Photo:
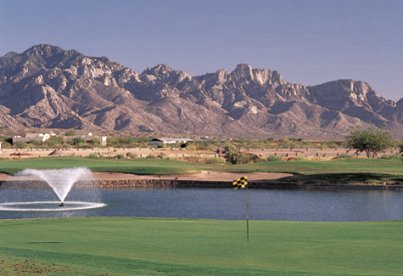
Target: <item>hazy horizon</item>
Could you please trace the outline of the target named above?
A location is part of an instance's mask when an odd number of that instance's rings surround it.
[[[51,44],[66,49],[74,49],[88,56],[104,56],[140,72],[161,63],[196,76],[223,68],[231,72],[239,62],[250,64],[254,67],[280,71],[285,80],[306,85],[314,85],[338,79],[353,79],[368,82],[378,94],[387,98],[397,100],[403,97],[403,82],[399,81],[403,71],[403,37],[403,1],[360,0],[320,1],[316,0],[294,1],[290,0],[280,1],[137,1],[22,1],[0,1],[0,56],[10,51],[22,52],[36,44]]]

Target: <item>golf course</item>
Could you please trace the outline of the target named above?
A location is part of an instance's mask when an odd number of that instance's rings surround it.
[[[400,275],[403,270],[403,221],[341,222],[266,221],[250,220],[250,240],[246,241],[245,220],[186,219],[118,217],[75,217],[31,219],[0,219],[0,275],[30,275],[34,274],[53,275],[296,275],[304,274],[309,275]],[[87,167],[93,171],[134,173],[141,175],[163,175],[191,173],[207,169],[212,171],[233,172],[286,172],[298,177],[328,178],[337,175],[369,175],[373,181],[383,181],[387,179],[400,182],[403,175],[402,160],[398,158],[386,159],[343,159],[327,161],[269,161],[243,165],[209,165],[158,159],[122,160],[59,157],[0,161],[0,172],[12,174],[26,168],[47,169],[52,168]]]
[[[268,221],[251,221],[251,241],[246,241],[243,221],[155,219],[122,218],[76,218],[72,219],[5,220],[0,223],[1,234],[0,251],[0,275],[47,273],[51,275],[165,275],[245,275],[342,274],[398,275],[403,271],[403,222],[323,223]]]
[[[93,171],[114,172],[149,175],[177,174],[192,173],[202,170],[229,172],[241,172],[245,173],[256,172],[280,172],[304,175],[308,175],[334,173],[373,173],[386,174],[398,176],[403,174],[403,162],[401,158],[397,156],[392,158],[384,159],[348,158],[343,158],[326,161],[301,160],[285,161],[280,160],[270,161],[262,161],[254,163],[233,165],[227,164],[204,164],[165,159],[152,158],[132,159],[119,159],[103,158],[97,159],[73,157],[61,157],[31,158],[18,160],[0,160],[0,172],[14,174],[26,168],[45,169],[70,168],[73,167],[87,167]]]

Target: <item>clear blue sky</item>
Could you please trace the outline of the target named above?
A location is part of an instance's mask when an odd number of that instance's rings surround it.
[[[279,70],[285,80],[311,85],[342,78],[348,78],[367,81],[382,96],[396,100],[403,97],[403,7],[403,1],[399,0],[260,0],[209,0],[143,1],[95,0],[36,0],[0,0],[0,56],[9,51],[21,52],[33,45],[44,43],[53,44],[66,49],[75,49],[89,56],[106,56],[139,72],[160,63],[195,74],[213,72],[220,68],[231,70],[239,63],[247,63],[255,67]]]

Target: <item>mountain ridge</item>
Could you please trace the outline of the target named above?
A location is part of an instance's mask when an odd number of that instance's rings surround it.
[[[396,102],[378,96],[368,83],[346,79],[332,81],[317,85],[309,86],[285,81],[277,70],[256,69],[247,64],[238,64],[233,71],[220,69],[215,72],[195,76],[162,64],[147,68],[140,73],[104,57],[90,57],[74,50],[67,50],[46,44],[32,46],[21,54],[10,52],[0,58],[0,126],[11,131],[20,131],[25,128],[74,128],[105,132],[139,135],[148,134],[170,134],[257,138],[287,136],[324,139],[344,136],[352,126],[373,126],[388,129],[398,138],[403,138],[403,98]]]

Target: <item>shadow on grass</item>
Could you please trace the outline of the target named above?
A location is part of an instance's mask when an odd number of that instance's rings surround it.
[[[292,176],[282,178],[278,180],[278,182],[285,183],[311,184],[315,184],[319,185],[322,184],[326,185],[337,184],[369,184],[378,185],[382,184],[395,185],[403,184],[403,176],[399,176],[387,174],[367,173],[328,173],[324,174],[314,174],[308,175],[296,174]]]

